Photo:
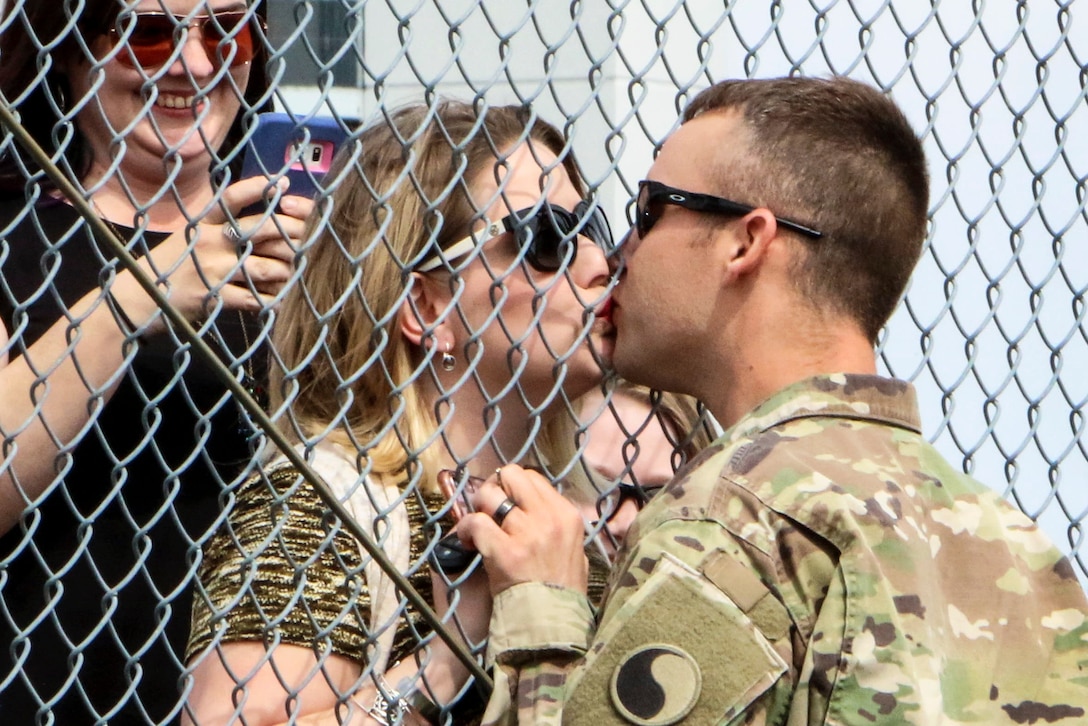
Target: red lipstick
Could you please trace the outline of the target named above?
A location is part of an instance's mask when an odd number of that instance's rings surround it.
[[[612,315],[613,301],[611,296],[606,299],[598,310],[596,316],[601,319],[606,320],[611,323],[612,321]]]

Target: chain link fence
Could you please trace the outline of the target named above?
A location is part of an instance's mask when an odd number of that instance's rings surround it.
[[[92,206],[79,211],[6,126],[0,151],[9,162],[0,217],[0,306],[6,329],[4,394],[1,471],[8,496],[0,574],[0,717],[8,723],[167,723],[193,717],[209,672],[239,684],[232,709],[265,688],[279,689],[280,722],[315,688],[329,691],[341,719],[356,710],[347,694],[365,682],[385,690],[379,671],[436,641],[428,560],[449,524],[451,503],[438,492],[426,450],[450,440],[440,400],[430,433],[407,432],[412,387],[440,370],[444,351],[436,343],[406,378],[384,366],[385,340],[349,370],[338,370],[329,341],[353,296],[347,292],[322,309],[317,288],[305,292],[318,341],[306,355],[268,354],[276,314],[215,301],[200,303],[192,338],[177,321],[134,318],[121,303],[127,271],[107,237],[146,260],[152,286],[171,294],[190,254],[202,254],[226,228],[243,237],[243,254],[208,285],[258,291],[245,265],[263,249],[225,190],[237,179],[257,113],[275,108],[301,119],[332,117],[357,151],[344,169],[363,168],[360,129],[388,120],[402,104],[461,99],[480,109],[522,103],[563,132],[558,156],[572,160],[618,236],[626,230],[630,197],[690,95],[724,78],[843,74],[874,84],[894,96],[923,138],[931,166],[931,221],[926,252],[902,305],[882,336],[879,352],[884,371],[917,385],[927,435],[950,460],[1017,503],[1074,560],[1087,583],[1082,524],[1088,505],[1088,454],[1082,439],[1088,394],[1085,290],[1088,286],[1088,83],[1088,27],[1075,16],[1077,0],[993,3],[833,0],[809,2],[635,0],[270,0],[259,6],[216,0],[7,0],[0,39],[22,33],[31,47],[16,94],[8,71],[5,104]],[[586,477],[580,460],[545,459],[547,426],[537,410],[527,438],[504,450],[491,415],[483,438],[453,458],[470,469],[473,457],[497,448],[500,459],[536,458],[556,479]],[[279,223],[304,251],[339,245],[355,288],[376,272],[381,244],[355,251],[328,226],[336,210],[322,193],[317,224],[304,230]],[[499,410],[505,396],[534,400],[516,364],[510,390],[485,391],[479,373],[489,324],[502,329],[512,350],[527,343],[510,330],[512,307],[479,326],[458,385],[480,387],[485,411]],[[393,412],[365,441],[344,437],[341,424],[352,421],[354,382],[371,371],[395,381],[379,405]],[[126,43],[142,42],[132,13],[166,13],[166,53],[150,71],[127,57]],[[320,380],[298,383],[315,360],[341,397],[320,426],[296,412]],[[208,7],[243,14],[237,25],[203,20],[200,33],[209,68],[202,80],[179,59],[197,34],[183,29]],[[270,367],[274,384],[271,415],[301,454],[293,465],[276,452],[259,409]],[[224,634],[238,626],[260,635],[244,669],[226,667]],[[184,168],[187,158],[210,159],[210,193],[189,195]],[[119,358],[107,361],[97,310],[127,331]],[[389,486],[379,466],[382,442],[401,442],[397,485]],[[478,671],[461,709],[442,711],[445,722],[469,721],[485,675]],[[469,628],[453,576],[447,632]],[[268,301],[282,300],[314,279],[303,264]],[[407,578],[378,593],[382,551]],[[549,391],[574,434],[577,407],[557,384]],[[376,332],[394,313],[354,295]],[[534,311],[566,282],[568,273],[533,288]],[[216,131],[215,108],[237,103],[237,119]],[[76,165],[80,142],[102,150],[89,168]],[[234,57],[252,35],[253,58],[244,74]],[[333,490],[315,495],[302,458]],[[157,141],[166,164],[135,164]],[[493,293],[509,294],[510,271],[494,273]],[[303,660],[277,662],[267,654],[282,644]],[[56,15],[47,34],[35,34],[43,6]],[[217,574],[231,586],[213,591],[197,572]],[[577,364],[560,353],[556,371],[575,377]],[[230,370],[228,387],[198,341]],[[619,415],[604,402],[590,406],[589,417]],[[170,123],[184,117],[193,131],[171,137]],[[326,438],[353,454],[330,461]],[[673,444],[691,444],[692,434],[672,426]],[[451,486],[461,492],[469,476],[457,472]],[[107,230],[88,224],[87,215],[109,220]],[[254,595],[272,577],[278,592]],[[193,606],[200,636],[189,642]],[[163,222],[162,201],[180,209]],[[480,643],[469,643],[465,658],[482,654]],[[406,272],[421,260],[397,259]],[[633,437],[649,420],[623,429]]]

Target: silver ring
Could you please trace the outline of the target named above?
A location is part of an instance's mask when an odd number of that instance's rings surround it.
[[[509,513],[517,507],[516,503],[511,498],[506,498],[496,509],[492,515],[493,519],[498,526],[501,527]]]
[[[239,230],[234,224],[227,222],[222,225],[223,235],[237,245],[241,243],[241,236]]]

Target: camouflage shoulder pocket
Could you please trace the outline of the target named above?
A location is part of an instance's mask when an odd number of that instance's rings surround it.
[[[583,670],[571,684],[570,696],[564,707],[564,723],[593,725],[620,724],[664,725],[689,720],[693,723],[719,723],[737,716],[776,683],[788,669],[786,663],[742,610],[723,592],[673,556],[664,554],[651,575],[598,633]]]

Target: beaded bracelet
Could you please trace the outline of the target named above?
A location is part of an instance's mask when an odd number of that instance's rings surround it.
[[[356,693],[349,697],[351,701],[382,726],[391,726],[401,722],[404,716],[408,714],[410,710],[409,704],[400,698],[400,694],[392,691],[388,700],[379,689],[375,694],[373,703],[368,707],[358,701]]]
[[[358,701],[356,693],[349,697],[351,701],[365,712],[381,726],[392,726],[398,723],[402,723],[405,716],[409,714],[413,708],[412,699],[405,699],[399,690],[390,687],[381,674],[375,674],[376,690],[372,704],[368,707]]]
[[[441,717],[441,708],[427,696],[421,688],[416,688],[409,693],[401,702],[415,712],[418,716],[427,723],[433,725],[438,723]]]

